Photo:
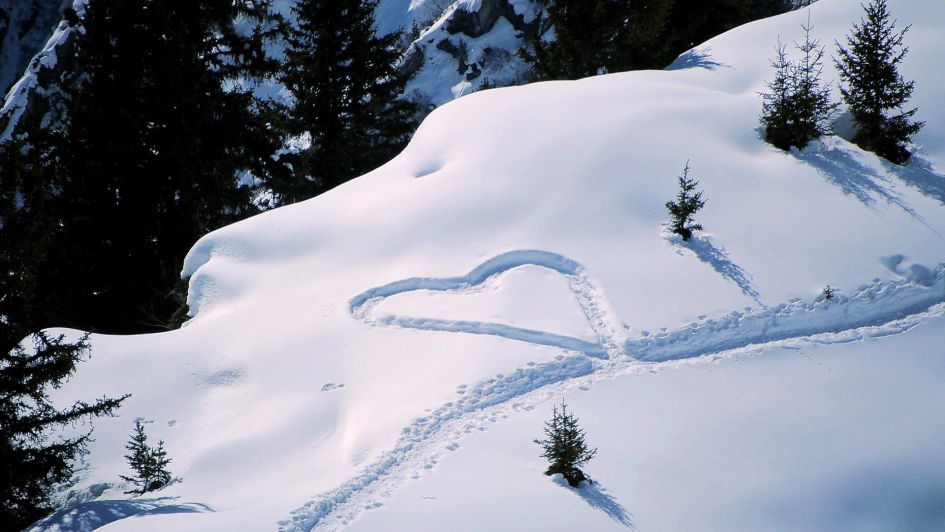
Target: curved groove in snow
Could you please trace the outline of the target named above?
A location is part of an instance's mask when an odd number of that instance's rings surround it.
[[[615,329],[609,322],[609,314],[601,294],[579,263],[560,254],[539,250],[516,250],[499,255],[484,262],[465,275],[453,277],[416,277],[397,281],[367,290],[349,301],[349,310],[353,316],[373,326],[391,326],[418,330],[490,335],[541,345],[556,347],[564,350],[581,352],[589,356],[600,358],[622,354],[619,342],[614,340]],[[598,344],[569,336],[491,322],[406,317],[391,315],[374,317],[373,309],[384,299],[403,293],[421,290],[451,292],[462,292],[470,290],[509,270],[524,266],[537,266],[552,270],[566,277],[579,305],[598,339]]]

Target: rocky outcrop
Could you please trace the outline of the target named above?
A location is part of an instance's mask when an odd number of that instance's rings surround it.
[[[474,38],[490,32],[500,17],[506,18],[516,30],[526,32],[528,28],[523,15],[517,13],[508,0],[481,0],[478,10],[472,11],[468,10],[462,5],[453,13],[446,25],[446,30],[451,34],[461,33]]]

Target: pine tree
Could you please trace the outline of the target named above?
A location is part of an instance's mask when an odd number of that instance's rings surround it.
[[[10,146],[0,146],[4,158],[18,162],[3,169],[0,202],[14,197],[13,218],[47,241],[40,250],[17,233],[0,226],[0,232],[20,247],[15,254],[26,262],[11,261],[13,277],[31,280],[30,308],[29,332],[57,325],[111,333],[145,332],[164,329],[183,303],[179,273],[185,252],[204,233],[259,211],[250,201],[254,190],[246,181],[268,181],[289,170],[272,159],[283,144],[272,102],[260,101],[242,82],[271,75],[279,64],[266,56],[264,43],[275,37],[277,23],[269,13],[269,0],[196,0],[188,3],[165,0],[122,2],[91,0],[81,13],[73,47],[63,47],[59,57],[64,70],[59,87],[45,96],[47,112],[22,117]],[[44,216],[29,218],[24,213],[41,211]]]
[[[159,441],[157,447],[151,447],[147,442],[147,438],[141,419],[135,421],[134,432],[126,446],[130,453],[124,456],[136,475],[132,477],[121,475],[122,479],[133,484],[136,487],[124,493],[128,494],[141,494],[159,490],[171,483],[172,477],[167,468],[170,462],[165,450],[163,440]]]
[[[712,37],[753,20],[755,13],[761,16],[772,14],[769,6],[773,2],[755,2],[751,0],[674,0],[672,12],[668,25],[671,30],[667,37],[675,51],[675,55],[696,46]]]
[[[290,131],[307,143],[297,154],[286,156],[295,170],[293,177],[271,187],[281,204],[298,201],[329,189],[379,166],[397,154],[406,144],[416,125],[414,104],[400,97],[408,78],[397,69],[400,33],[378,36],[374,27],[375,0],[297,0],[292,8],[296,24],[288,31],[286,57],[280,78],[294,100],[290,115]]]
[[[86,336],[75,342],[68,342],[63,336],[53,337],[41,332],[32,335],[28,341],[10,350],[0,351],[0,530],[19,530],[52,511],[50,496],[55,485],[68,481],[72,477],[74,459],[86,452],[92,429],[80,436],[50,441],[49,434],[51,430],[105,415],[112,415],[127,397],[99,399],[91,403],[79,401],[66,408],[58,409],[49,400],[49,388],[57,388],[73,374],[77,363],[88,354],[89,346]]]
[[[693,215],[707,203],[702,199],[703,191],[694,192],[699,183],[695,179],[689,177],[690,166],[687,160],[683,175],[677,178],[680,189],[677,195],[676,202],[670,201],[665,204],[672,218],[671,227],[673,233],[680,235],[684,241],[688,241],[692,236],[693,231],[702,230],[702,225],[693,223]]]
[[[761,122],[765,129],[765,140],[784,151],[794,147],[802,149],[811,141],[828,133],[831,119],[837,105],[831,101],[829,85],[824,84],[821,80],[823,68],[824,47],[815,39],[811,38],[811,26],[809,21],[802,26],[805,34],[804,42],[794,44],[802,56],[798,62],[788,60],[785,47],[779,42],[776,48],[776,59],[771,62],[775,72],[775,79],[767,84],[768,92],[762,95],[764,100]]]
[[[906,146],[914,135],[924,126],[923,122],[912,121],[918,109],[903,110],[914,89],[915,81],[905,82],[897,69],[909,49],[903,45],[904,37],[910,26],[896,32],[896,21],[892,20],[886,0],[874,0],[865,6],[866,19],[854,24],[852,34],[847,36],[847,48],[837,43],[839,56],[835,62],[840,75],[843,100],[848,106],[856,127],[856,133],[852,141],[862,148],[873,151],[893,163],[900,164],[907,162],[911,155]]]
[[[549,461],[549,466],[545,473],[547,475],[562,474],[571,486],[577,487],[580,482],[588,478],[580,468],[596,455],[597,450],[589,448],[585,440],[586,436],[584,431],[579,427],[577,418],[572,414],[568,413],[566,404],[562,401],[560,410],[554,405],[552,419],[545,423],[545,440],[533,440],[543,448],[542,456]]]
[[[767,92],[762,93],[763,102],[762,113],[760,120],[764,128],[766,141],[783,150],[788,150],[794,143],[791,133],[791,126],[794,121],[795,110],[793,97],[794,85],[794,66],[787,57],[786,47],[779,39],[776,49],[776,58],[770,62],[775,71],[774,80],[766,82]]]
[[[575,79],[604,73],[641,69],[664,68],[680,54],[713,36],[755,19],[788,11],[792,6],[785,0],[538,0],[545,8],[546,17],[541,26],[553,29],[553,37],[532,43],[531,49],[524,49],[519,53],[532,67],[533,77],[540,80],[559,79]]]
[[[605,0],[574,2],[559,0],[542,0],[546,10],[547,23],[554,33],[554,38],[548,41],[540,40],[534,43],[531,50],[524,49],[519,53],[533,67],[533,75],[538,79],[577,79],[602,73],[665,66],[667,51],[664,41],[664,32],[673,0],[642,0],[633,2]]]

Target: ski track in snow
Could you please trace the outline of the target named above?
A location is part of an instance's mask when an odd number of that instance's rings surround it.
[[[457,389],[457,398],[405,427],[394,448],[337,488],[316,497],[292,512],[290,519],[278,522],[281,531],[335,530],[344,526],[364,511],[384,506],[380,501],[390,496],[401,483],[435,467],[440,456],[458,449],[464,434],[480,430],[516,411],[527,410],[570,389],[617,376],[650,372],[683,364],[704,362],[781,347],[843,343],[904,333],[928,317],[945,315],[945,263],[922,279],[880,280],[858,287],[852,296],[837,295],[832,301],[819,298],[810,303],[797,299],[772,307],[732,312],[720,318],[703,320],[672,331],[627,339],[602,292],[579,263],[553,252],[522,250],[502,254],[481,264],[465,276],[443,278],[410,278],[368,290],[350,300],[349,309],[353,316],[372,326],[399,327],[433,331],[493,335],[520,341],[561,348],[566,352],[550,362],[536,363]],[[595,344],[574,338],[495,323],[373,315],[374,306],[390,296],[417,290],[468,292],[510,270],[522,266],[540,266],[564,275],[600,343]]]

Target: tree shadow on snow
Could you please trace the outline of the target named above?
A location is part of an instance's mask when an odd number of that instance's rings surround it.
[[[632,521],[632,514],[617,501],[615,497],[611,494],[597,482],[583,482],[578,488],[567,487],[582,498],[590,507],[603,512],[615,521],[631,529],[636,529]]]
[[[729,65],[721,63],[713,59],[710,54],[712,48],[706,48],[702,49],[692,49],[680,55],[669,65],[664,70],[681,70],[693,68],[701,68],[711,70],[715,70],[719,68],[729,68]]]
[[[693,251],[699,260],[708,265],[727,280],[736,284],[744,294],[752,298],[760,304],[764,305],[760,294],[754,286],[752,276],[732,260],[724,248],[713,243],[710,237],[695,235],[688,242],[675,235],[669,235],[668,240],[673,243]]]
[[[90,501],[58,511],[37,522],[26,530],[31,532],[45,530],[67,530],[79,532],[86,532],[94,530],[116,521],[130,517],[163,514],[190,513],[204,513],[213,511],[208,505],[197,503],[165,504],[167,497],[158,499]]]
[[[890,163],[871,166],[857,157],[863,155],[853,145],[839,139],[827,139],[812,144],[802,151],[791,150],[793,155],[816,170],[830,183],[840,188],[843,193],[853,197],[871,209],[876,209],[876,197],[900,208],[922,224],[927,225],[923,218],[893,188],[895,183],[885,174],[890,170],[905,183],[918,189],[924,194],[945,202],[945,184],[936,183],[934,178],[945,179],[920,166],[899,167]]]
[[[918,190],[922,194],[945,205],[945,176],[934,171],[931,163],[914,156],[906,166],[894,165],[890,163],[886,164],[887,168],[891,171],[902,181],[907,185]]]

